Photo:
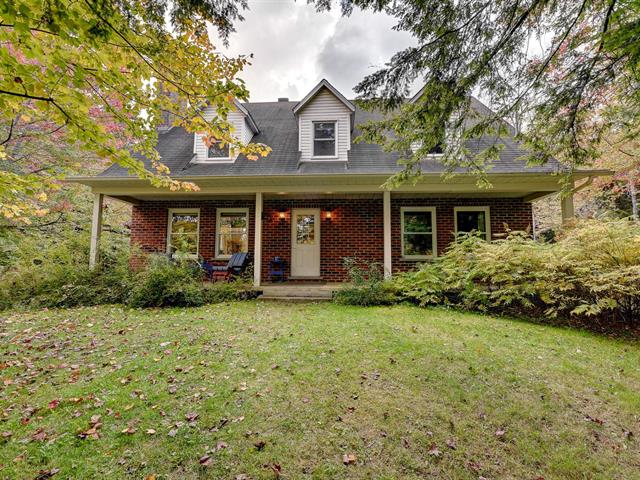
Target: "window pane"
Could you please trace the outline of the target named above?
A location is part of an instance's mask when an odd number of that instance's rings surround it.
[[[208,148],[208,158],[229,158],[229,146],[227,143],[223,148],[218,142],[209,147]]]
[[[480,232],[484,238],[486,235],[486,218],[484,211],[457,211],[457,227],[458,233],[468,233],[474,231]]]
[[[218,236],[218,248],[217,255],[222,256],[229,256],[235,253],[248,252],[248,216],[246,212],[220,212],[217,236]]]
[[[226,233],[221,233],[219,237],[219,246],[218,255],[232,255],[236,253],[247,252],[248,250],[248,237],[246,234]]]
[[[403,255],[408,256],[431,256],[433,253],[433,239],[431,234],[404,234],[404,250]]]
[[[415,212],[405,211],[404,214],[404,232],[413,232],[432,233],[432,214],[428,211],[413,211]]]
[[[442,144],[437,144],[436,146],[432,148],[429,152],[429,154],[442,154],[444,153],[443,146]]]
[[[335,139],[335,122],[315,122],[314,125],[314,139]]]
[[[306,215],[302,214],[296,216],[296,233],[297,231],[296,240],[297,244],[306,245],[313,245],[315,242],[315,215]]]
[[[172,253],[196,255],[198,251],[198,237],[197,233],[193,234],[172,234],[171,239],[170,252]]]
[[[314,143],[314,151],[313,156],[334,156],[336,152],[335,151],[335,140],[326,141],[328,140],[315,140]]]
[[[185,213],[172,213],[172,220],[171,233],[197,233],[198,227],[198,214],[194,213],[193,214]]]
[[[247,217],[246,213],[242,212],[224,212],[220,214],[220,228],[223,233],[238,232],[244,233],[246,231],[247,223]]]

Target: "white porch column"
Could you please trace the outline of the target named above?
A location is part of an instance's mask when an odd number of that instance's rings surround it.
[[[94,269],[99,259],[99,248],[102,225],[103,202],[104,196],[103,194],[94,194],[93,210],[91,231],[90,244],[89,268]]]
[[[383,193],[383,228],[384,234],[383,238],[384,248],[384,260],[383,265],[385,278],[391,278],[392,272],[392,259],[391,236],[391,192],[386,189]]]
[[[257,192],[255,200],[255,228],[254,251],[254,286],[260,286],[261,280],[261,269],[262,235],[262,224],[263,202],[263,196],[262,192]]]
[[[561,202],[562,222],[563,224],[568,222],[574,219],[575,215],[573,197],[573,193],[571,193],[566,196],[561,198]]]

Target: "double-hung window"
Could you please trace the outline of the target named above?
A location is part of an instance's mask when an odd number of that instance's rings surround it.
[[[235,253],[248,252],[248,244],[249,208],[217,208],[216,235],[216,258],[228,258]]]
[[[199,249],[199,223],[200,213],[199,209],[169,209],[168,229],[167,240],[167,252],[173,255],[185,257],[197,257]]]
[[[226,143],[222,147],[222,142],[216,141],[212,145],[208,147],[207,159],[209,160],[224,159],[228,159],[230,154],[229,145],[230,144]]]
[[[436,212],[435,207],[401,207],[401,245],[403,258],[418,260],[432,258],[436,256],[437,252],[436,222]]]
[[[313,157],[337,157],[336,138],[337,122],[333,121],[324,121],[320,122],[313,122]]]
[[[455,225],[456,236],[471,233],[476,234],[486,240],[491,240],[490,226],[489,207],[483,206],[477,207],[474,206],[470,207],[454,207]]]

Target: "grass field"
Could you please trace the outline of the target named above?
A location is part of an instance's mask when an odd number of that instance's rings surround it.
[[[0,314],[0,478],[192,479],[324,478],[557,479],[640,479],[640,344],[588,333],[452,311],[420,309],[406,306],[368,309],[327,304],[291,304],[247,302],[198,308],[142,311],[111,307]]]

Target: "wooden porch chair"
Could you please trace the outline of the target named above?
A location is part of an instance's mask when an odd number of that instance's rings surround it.
[[[235,276],[241,275],[247,268],[251,261],[250,253],[245,252],[233,254],[229,260],[228,264],[225,266],[212,266],[212,281],[224,280],[228,280]]]

